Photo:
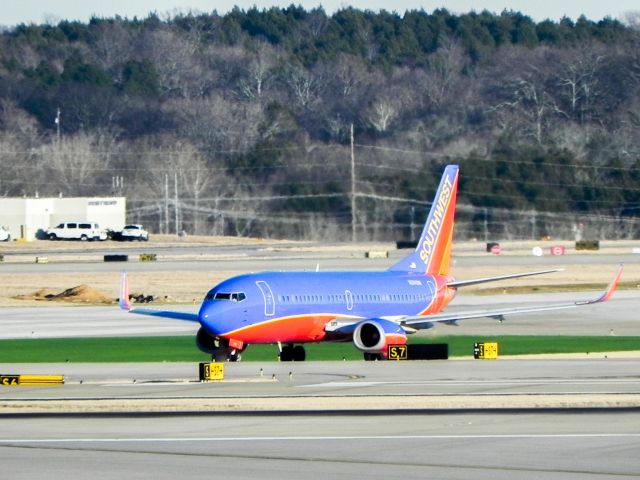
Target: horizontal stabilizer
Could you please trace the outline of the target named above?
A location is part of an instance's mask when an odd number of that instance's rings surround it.
[[[557,272],[564,270],[562,269],[551,269],[548,270],[529,272],[496,276],[467,280],[458,281],[454,281],[447,283],[447,287],[452,288],[456,288],[490,282],[499,281],[509,279],[525,277]]]
[[[620,280],[623,269],[622,264],[617,271],[613,279],[603,293],[595,299],[537,306],[511,307],[499,309],[479,311],[466,311],[428,315],[409,316],[401,319],[401,324],[416,327],[426,321],[430,323],[434,322],[447,323],[454,321],[482,318],[495,318],[502,320],[504,316],[566,309],[605,302],[611,298]]]

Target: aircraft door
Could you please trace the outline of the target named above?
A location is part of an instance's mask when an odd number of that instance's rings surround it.
[[[269,285],[264,281],[257,281],[256,284],[260,290],[262,294],[264,299],[265,311],[265,316],[273,316],[275,313],[275,300],[271,289]]]
[[[426,283],[430,297],[433,298],[435,298],[436,290],[435,282],[434,282],[430,279],[426,281]]]
[[[431,307],[437,302],[438,298],[437,291],[437,287],[434,281],[430,279],[426,281],[426,285],[428,290],[428,294],[429,296],[427,308]]]
[[[353,308],[353,296],[351,292],[352,291],[346,290],[345,293],[346,302],[347,310],[351,311]]]

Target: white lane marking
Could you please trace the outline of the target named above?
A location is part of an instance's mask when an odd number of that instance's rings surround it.
[[[640,438],[640,433],[578,433],[576,434],[527,434],[445,435],[396,435],[352,436],[311,436],[247,437],[178,437],[156,438],[147,437],[133,438],[71,438],[49,439],[36,438],[28,439],[0,439],[0,444],[21,444],[34,443],[39,444],[52,443],[166,443],[181,442],[185,443],[192,442],[257,442],[266,441],[270,442],[279,441],[342,441],[365,440],[434,440],[477,439],[556,439],[579,438]]]
[[[138,382],[128,381],[124,381],[121,383],[113,383],[103,384],[92,382],[84,382],[88,384],[93,383],[101,387],[149,387],[168,386],[170,387],[190,385],[196,386],[197,385],[203,385],[206,383],[193,380],[194,381],[188,380],[180,381],[142,381]]]
[[[511,380],[484,380],[462,381],[458,380],[448,381],[390,381],[386,382],[380,381],[364,381],[360,382],[356,380],[350,382],[344,381],[315,384],[299,385],[298,388],[337,387],[349,387],[392,386],[490,386],[494,385],[505,386],[541,385],[554,384],[586,385],[601,384],[605,385],[616,384],[636,384],[640,385],[640,379],[636,378],[628,379],[533,379]]]

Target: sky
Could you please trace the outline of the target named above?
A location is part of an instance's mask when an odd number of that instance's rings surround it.
[[[506,0],[396,0],[392,2],[387,0],[192,0],[57,0],[52,2],[45,0],[2,0],[2,7],[0,11],[0,25],[11,26],[23,23],[44,23],[55,24],[61,20],[76,20],[87,22],[92,16],[111,17],[118,15],[129,18],[138,17],[144,18],[152,11],[161,15],[192,11],[209,12],[216,10],[220,14],[226,13],[235,5],[245,10],[255,5],[259,8],[285,7],[293,3],[310,9],[321,5],[328,14],[349,6],[376,11],[384,9],[401,13],[407,10],[420,9],[430,12],[438,8],[445,8],[454,13],[464,13],[473,10],[479,12],[485,9],[498,14],[505,9],[519,11],[538,21],[546,19],[557,20],[565,16],[575,19],[583,14],[591,20],[599,20],[607,16],[619,19],[628,11],[640,11],[640,3],[636,0]]]

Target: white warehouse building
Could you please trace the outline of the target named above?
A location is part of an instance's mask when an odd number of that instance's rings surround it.
[[[126,197],[71,197],[67,198],[50,197],[46,198],[0,198],[0,226],[4,226],[9,230],[12,239],[19,239],[34,240],[39,230],[45,230],[64,222],[88,222],[97,223],[101,229],[121,230],[125,224],[126,216]]]

